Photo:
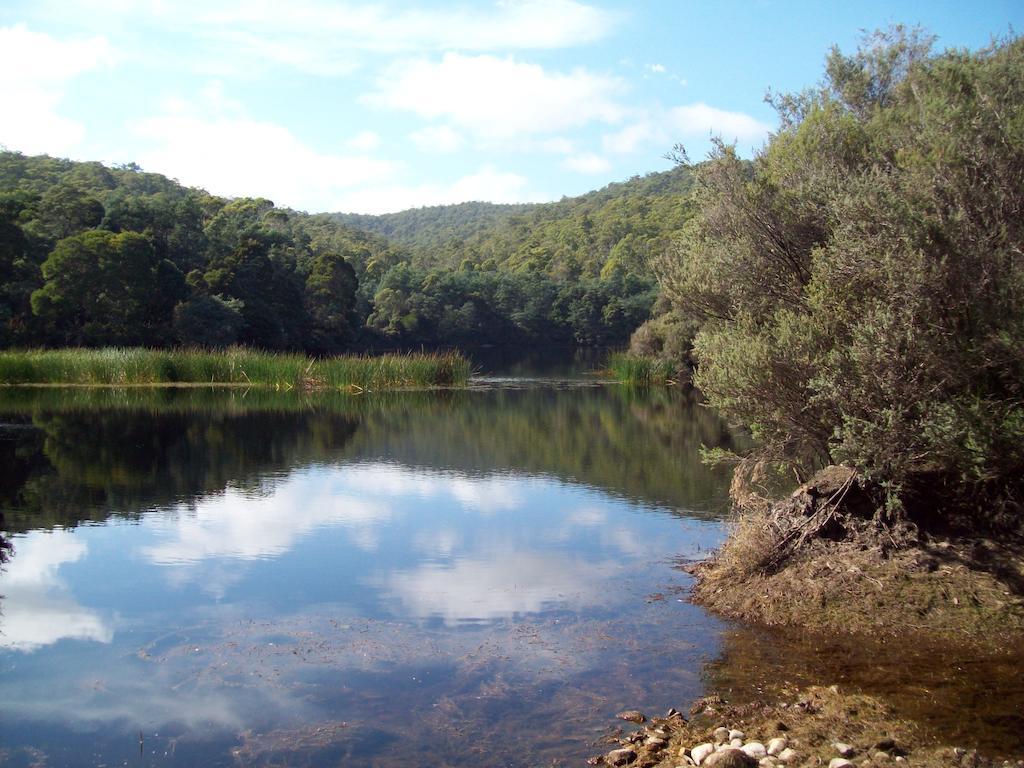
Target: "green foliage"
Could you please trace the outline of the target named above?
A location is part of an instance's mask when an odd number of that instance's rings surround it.
[[[357,270],[373,262],[390,263],[399,257],[378,237],[354,232],[327,219],[279,209],[264,199],[225,200],[132,167],[106,168],[102,165],[0,152],[0,346],[140,344],[166,346],[177,343],[223,346],[236,341],[263,348],[331,354],[349,349],[370,307],[358,291]]]
[[[304,388],[387,389],[416,386],[443,386],[464,384],[470,376],[470,362],[456,353],[334,357],[312,359],[300,354],[284,354],[234,347],[221,352],[193,349],[154,350],[139,348],[119,348],[7,351],[0,352],[0,384],[148,385],[182,383],[247,385]]]
[[[693,176],[685,168],[634,179],[579,197],[543,205],[459,204],[379,216],[308,215],[278,208],[264,198],[221,199],[131,166],[117,168],[0,151],[0,346],[139,344],[166,346],[180,343],[216,347],[237,343],[268,349],[299,350],[318,355],[383,346],[510,344],[621,344],[648,316],[656,291],[647,260],[680,230],[691,211],[686,196]],[[144,267],[133,256],[145,249],[148,255]]]
[[[721,145],[699,175],[696,216],[673,248],[654,265],[663,289],[678,311],[702,323],[695,344],[698,384],[725,415],[750,427],[760,442],[760,456],[810,468],[824,462],[848,462],[897,491],[912,478],[924,475],[955,478],[962,488],[1005,488],[1024,477],[1024,237],[1024,40],[1008,40],[979,52],[929,53],[930,39],[898,28],[872,36],[855,56],[831,52],[822,88],[775,98],[783,127],[751,165],[738,159],[732,149]]]
[[[185,346],[193,346],[207,348],[223,348],[235,344],[238,339],[238,333],[244,322],[241,312],[244,303],[237,299],[224,299],[217,295],[196,294],[186,301],[178,304],[174,309],[173,322],[176,341]]]
[[[540,205],[499,205],[476,202],[450,206],[429,207],[378,216],[335,214],[331,217],[340,223],[381,234],[410,249],[412,264],[423,269],[458,269],[464,264],[478,269],[538,273],[557,281],[604,278],[612,280],[617,272],[640,278],[649,278],[648,258],[666,245],[691,214],[686,198],[693,182],[690,169],[678,168],[671,171],[638,177],[577,197]]]
[[[608,368],[615,379],[620,382],[636,386],[665,385],[675,383],[677,376],[677,369],[670,362],[656,358],[640,356],[627,353],[615,353],[610,356],[608,362]]]
[[[150,316],[153,298],[160,295],[158,283],[160,265],[151,243],[145,236],[130,232],[115,234],[100,230],[91,230],[60,240],[41,267],[43,286],[31,294],[32,311],[45,322],[50,338],[61,344],[139,344],[151,335]]]

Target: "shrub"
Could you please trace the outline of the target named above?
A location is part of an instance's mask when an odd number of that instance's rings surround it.
[[[754,432],[760,457],[788,463],[807,472],[825,463],[847,463],[883,484],[897,500],[910,478],[926,474],[954,478],[955,494],[994,489],[1005,497],[1024,475],[1024,57],[1024,40],[1005,40],[983,51],[931,53],[931,41],[916,31],[898,28],[871,36],[852,57],[832,50],[823,86],[798,94],[773,97],[782,127],[750,164],[722,143],[699,170],[698,213],[676,244],[655,263],[662,289],[676,308],[702,324],[695,340],[696,380],[714,406]]]

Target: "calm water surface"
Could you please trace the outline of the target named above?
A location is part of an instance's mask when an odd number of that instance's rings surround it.
[[[279,764],[300,765],[534,765],[587,755],[618,709],[639,704],[665,709],[701,694],[701,662],[716,651],[719,623],[680,599],[688,578],[673,567],[680,558],[699,558],[721,539],[725,477],[700,465],[698,447],[730,442],[729,433],[711,412],[677,395],[643,395],[562,375],[486,378],[469,391],[395,394],[384,397],[316,397],[222,390],[41,391],[0,393],[0,501],[15,550],[0,579],[0,745],[10,765],[190,765]]]
[[[683,601],[690,579],[676,567],[681,559],[701,558],[723,538],[727,476],[700,464],[699,446],[732,445],[735,439],[712,412],[676,392],[631,393],[565,366],[541,376],[526,367],[483,378],[468,390],[355,397],[231,390],[0,390],[0,510],[15,550],[0,579],[0,763],[15,766],[367,765],[514,766],[581,764],[621,709],[639,707],[656,713],[714,690],[734,699],[757,695],[781,682],[849,685],[882,695],[937,734],[974,737],[1005,754],[1024,750],[1022,654],[1001,661],[915,653],[913,644],[875,647],[726,625]]]

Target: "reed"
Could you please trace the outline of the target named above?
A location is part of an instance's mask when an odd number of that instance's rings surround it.
[[[414,387],[456,386],[466,383],[471,372],[470,362],[456,352],[396,354],[376,356],[348,356],[314,359],[301,354],[268,352],[239,347],[220,351],[193,349],[156,350],[137,348],[18,350],[0,352],[0,384],[15,385],[145,386],[181,384],[211,384],[245,386],[267,386],[279,388],[374,390]]]
[[[610,373],[617,381],[634,386],[666,385],[675,384],[677,377],[677,367],[671,362],[657,358],[635,355],[627,353],[613,353],[608,360],[607,366]]]

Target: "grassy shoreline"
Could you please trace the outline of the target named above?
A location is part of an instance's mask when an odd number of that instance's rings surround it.
[[[628,353],[613,353],[608,357],[607,368],[614,379],[621,383],[634,386],[666,386],[678,384],[678,371],[677,366],[670,362],[662,359]]]
[[[0,352],[0,384],[11,386],[151,387],[205,385],[249,387],[256,386],[290,389],[359,391],[419,387],[461,386],[467,382],[471,372],[471,362],[455,352],[394,354],[375,356],[345,356],[315,359],[302,354],[268,352],[234,347],[221,351],[194,349],[157,350],[140,348],[17,350]]]

